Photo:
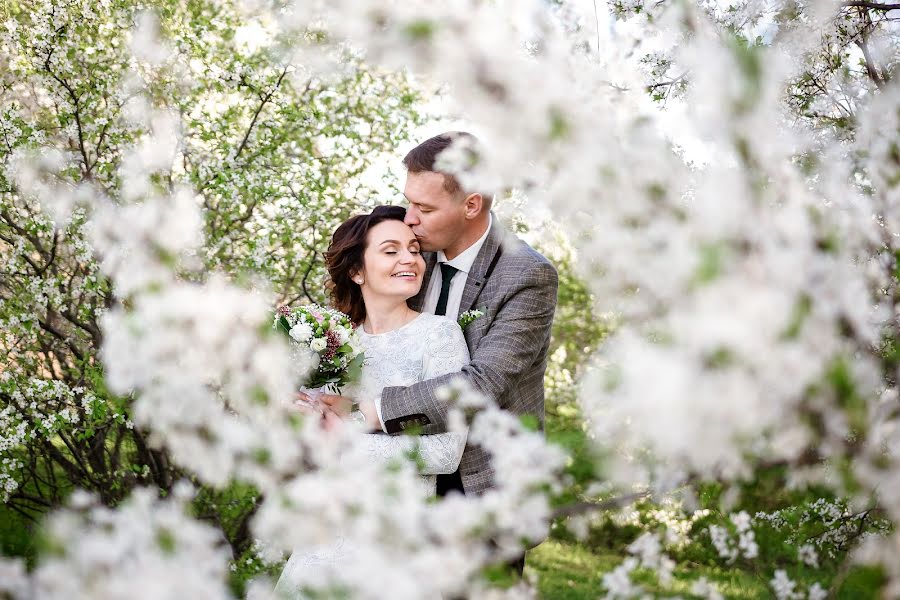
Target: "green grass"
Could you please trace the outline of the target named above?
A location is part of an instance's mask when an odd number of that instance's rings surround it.
[[[606,595],[602,586],[602,574],[613,570],[623,559],[620,553],[591,551],[583,545],[571,542],[549,539],[527,553],[525,577],[535,576],[540,598],[551,600],[594,600]],[[767,581],[739,568],[727,569],[681,562],[675,572],[673,583],[664,591],[649,577],[636,574],[635,579],[643,585],[645,591],[653,596],[669,597],[676,595],[686,598],[697,598],[690,593],[693,582],[703,577],[714,584],[725,598],[738,600],[767,599],[773,597]],[[880,590],[884,582],[884,574],[881,569],[869,567],[854,567],[833,593],[832,597],[838,600],[874,600],[881,597]],[[800,577],[800,582],[804,588],[812,584],[815,579]]]
[[[607,555],[596,555],[582,546],[550,539],[544,542],[527,553],[525,575],[537,575],[540,597],[565,600],[588,598],[596,598],[601,595],[601,574],[614,568],[620,561],[620,557]]]
[[[549,539],[527,553],[526,561],[526,576],[536,575],[540,597],[555,600],[567,600],[594,599],[606,595],[602,586],[602,575],[616,567],[622,561],[622,555],[614,553],[595,553],[581,545],[564,541]],[[692,597],[690,593],[693,582],[703,577],[714,584],[726,598],[743,599],[770,598],[771,593],[766,582],[738,569],[726,570],[705,566],[680,565],[676,570],[673,583],[666,590],[665,596],[679,595],[686,598]],[[649,578],[637,576],[646,592],[656,595],[663,590]]]

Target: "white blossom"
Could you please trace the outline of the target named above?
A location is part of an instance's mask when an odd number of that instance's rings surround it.
[[[810,544],[803,544],[798,549],[798,559],[808,566],[815,568],[819,568],[819,559],[818,554],[814,546]]]
[[[290,337],[298,342],[306,342],[313,335],[312,329],[307,323],[300,323],[291,328],[289,333]]]
[[[723,600],[724,596],[720,593],[715,585],[711,582],[707,581],[705,577],[701,577],[700,579],[694,582],[691,588],[691,592],[708,600]]]
[[[769,582],[772,588],[773,593],[778,600],[790,600],[803,597],[796,589],[796,583],[790,579],[784,570],[776,570],[773,579]]]
[[[630,574],[638,565],[638,561],[633,557],[627,557],[622,564],[611,571],[603,575],[602,580],[603,587],[607,590],[606,598],[610,600],[619,599],[628,599],[638,597],[642,594],[642,588],[631,581]]]
[[[55,514],[49,524],[49,534],[61,552],[58,556],[43,561],[33,575],[35,598],[71,598],[74,589],[81,597],[102,598],[130,597],[139,598],[179,598],[185,595],[212,598],[230,598],[224,579],[228,556],[221,537],[215,530],[190,517],[184,508],[189,498],[189,489],[179,486],[170,501],[161,501],[154,490],[137,490],[125,504],[115,510],[97,506],[88,498],[77,498],[72,508]]]
[[[827,589],[823,587],[820,583],[816,582],[808,589],[808,600],[825,600],[829,594]]]

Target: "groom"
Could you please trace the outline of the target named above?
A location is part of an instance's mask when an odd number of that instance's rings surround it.
[[[408,171],[404,193],[409,204],[405,220],[417,237],[426,256],[426,272],[420,293],[409,301],[412,309],[457,318],[461,313],[476,308],[485,312],[463,330],[472,360],[460,373],[450,374],[406,387],[385,387],[378,410],[383,430],[392,436],[413,427],[425,434],[447,431],[448,408],[436,391],[452,380],[462,377],[476,390],[496,401],[500,407],[517,415],[531,415],[544,425],[544,394],[543,379],[547,361],[551,327],[557,300],[558,277],[555,268],[528,244],[503,230],[491,212],[492,195],[463,188],[457,178],[438,169],[437,157],[456,142],[469,147],[478,141],[466,132],[450,132],[428,139],[408,153],[403,161]],[[493,486],[494,473],[488,453],[477,445],[468,444],[455,474],[438,476],[437,489],[439,496],[452,491],[477,495]]]

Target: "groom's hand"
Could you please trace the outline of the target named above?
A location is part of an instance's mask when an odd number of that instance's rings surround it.
[[[344,396],[328,394],[322,394],[318,396],[318,400],[336,414],[341,417],[345,417],[350,414],[352,405],[352,399]]]

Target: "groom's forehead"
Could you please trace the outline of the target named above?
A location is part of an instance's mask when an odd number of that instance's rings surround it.
[[[405,190],[410,190],[436,193],[445,189],[445,180],[446,176],[442,173],[430,171],[407,172]]]
[[[453,199],[452,195],[448,192],[443,183],[443,175],[439,173],[427,172],[432,177],[422,178],[416,177],[419,173],[409,174],[403,192],[404,196],[409,204],[421,208],[432,208],[436,209],[444,206]]]
[[[430,194],[424,194],[418,193],[414,190],[409,192],[411,193],[404,192],[404,197],[409,205],[414,205],[420,208],[437,208],[440,204],[440,199]]]

